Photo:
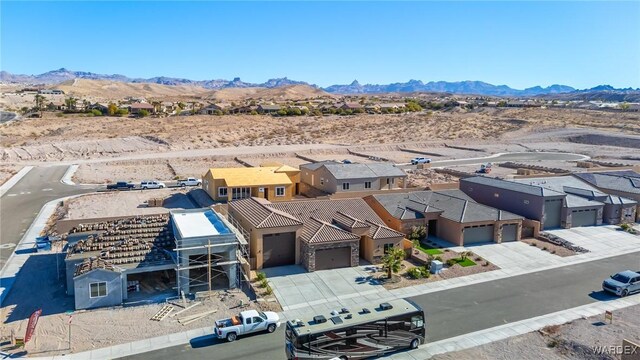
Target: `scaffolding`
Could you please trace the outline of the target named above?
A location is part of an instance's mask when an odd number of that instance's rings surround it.
[[[225,208],[218,207],[213,210],[219,212],[219,218],[233,234],[236,240],[232,242],[228,241],[221,243],[208,240],[208,243],[190,245],[188,241],[179,244],[177,240],[175,250],[176,254],[177,286],[178,291],[185,287],[185,283],[189,284],[189,288],[201,289],[208,292],[209,297],[215,289],[215,285],[222,278],[230,276],[225,269],[226,266],[236,265],[235,276],[235,286],[242,289],[249,280],[249,276],[245,273],[243,264],[249,264],[249,236],[246,230],[242,229],[235,219],[228,219],[228,213]],[[235,246],[235,259],[227,252],[216,251],[216,249],[225,249]],[[199,255],[193,255],[194,250]]]

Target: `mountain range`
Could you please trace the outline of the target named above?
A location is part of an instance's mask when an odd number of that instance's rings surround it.
[[[522,90],[514,89],[506,85],[495,85],[480,81],[463,81],[457,82],[433,81],[425,83],[419,80],[413,80],[403,83],[395,83],[383,85],[375,84],[361,84],[356,80],[347,85],[332,85],[324,88],[301,81],[297,81],[286,78],[279,78],[271,79],[263,83],[253,83],[243,82],[239,77],[232,80],[217,79],[213,80],[194,80],[161,76],[146,79],[142,78],[132,78],[118,74],[107,75],[81,71],[73,71],[63,68],[36,75],[24,75],[14,74],[4,71],[0,71],[0,82],[7,83],[42,84],[51,85],[70,80],[77,79],[106,80],[130,83],[150,83],[166,85],[199,86],[207,89],[246,88],[254,87],[273,88],[291,85],[308,85],[331,93],[342,94],[406,93],[417,92],[440,92],[456,94],[467,94],[497,96],[533,96],[574,93],[575,94],[599,92],[621,94],[634,93],[640,90],[630,88],[618,89],[608,85],[602,85],[589,89],[580,90],[564,85],[553,85],[546,87],[535,86]]]

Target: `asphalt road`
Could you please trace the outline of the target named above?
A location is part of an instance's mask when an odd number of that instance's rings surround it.
[[[6,122],[13,120],[15,118],[17,114],[10,112],[0,111],[0,124]]]
[[[486,156],[474,158],[470,158],[449,160],[432,161],[431,166],[435,168],[444,167],[448,167],[464,165],[474,165],[488,163],[486,162],[496,163],[512,161],[514,162],[527,161],[549,160],[568,161],[573,161],[589,158],[583,155],[567,153],[543,152],[520,152],[516,153],[507,153],[494,156]],[[418,166],[409,164],[399,164],[398,167],[405,169],[414,169]]]
[[[35,167],[24,177],[0,198],[0,268],[4,267],[5,263],[41,209],[48,202],[63,197],[96,191],[93,187],[79,186],[70,186],[60,182],[68,167],[64,166],[55,166],[53,167]]]
[[[579,306],[599,301],[606,301],[616,298],[600,291],[601,281],[611,274],[624,269],[636,269],[640,267],[640,252],[621,256],[488,282],[423,295],[411,298],[425,309],[427,320],[427,341],[436,341],[504,324]],[[124,359],[188,359],[245,360],[284,359],[284,332],[282,327],[273,334],[259,334],[239,339],[232,344],[209,337],[193,339],[190,344],[139,354]]]

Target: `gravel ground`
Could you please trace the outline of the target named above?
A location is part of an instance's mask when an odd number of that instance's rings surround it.
[[[623,338],[637,343],[640,342],[640,306],[636,305],[615,312],[612,325],[604,321],[604,314],[597,315],[589,318],[576,320],[560,326],[545,328],[543,332],[533,332],[465,350],[438,355],[430,359],[437,360],[471,359],[476,360],[506,360],[517,359],[530,360],[547,359],[551,360],[560,359],[592,360],[620,359],[619,356],[596,355],[593,351],[592,346],[621,346]],[[640,357],[640,348],[636,352]]]
[[[531,239],[527,239],[521,240],[530,245],[534,244],[538,248],[542,251],[546,251],[553,254],[563,257],[572,256],[577,254],[577,253],[564,247],[553,244],[549,242],[537,239],[529,238]]]
[[[457,182],[458,178],[448,174],[437,173],[437,172],[431,169],[418,169],[414,170],[407,170],[409,187],[427,187],[433,184],[446,183]]]
[[[4,165],[0,165],[0,185],[4,184],[7,181],[14,175],[22,168],[22,166],[6,164],[2,164]]]
[[[171,189],[139,190],[107,192],[86,195],[73,199],[68,202],[68,212],[64,220],[71,219],[86,219],[90,218],[124,216],[166,213],[173,209],[185,209],[196,208],[195,204],[193,204],[185,194],[190,189],[173,188]],[[147,207],[145,202],[152,198],[164,198],[165,200],[163,207]]]

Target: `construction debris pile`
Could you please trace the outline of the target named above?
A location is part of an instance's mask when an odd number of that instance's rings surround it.
[[[92,234],[70,246],[67,252],[68,256],[88,252],[96,252],[95,256],[88,257],[78,268],[76,276],[97,267],[103,268],[105,261],[109,266],[134,263],[154,264],[172,260],[169,250],[173,248],[174,242],[168,227],[169,221],[169,215],[155,215],[153,216],[145,216],[91,224],[80,224],[72,229],[69,233],[79,233],[101,231],[96,234]]]

